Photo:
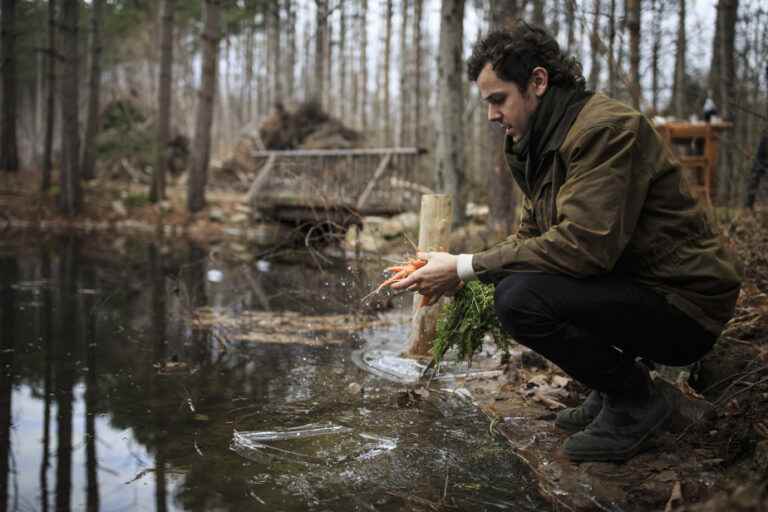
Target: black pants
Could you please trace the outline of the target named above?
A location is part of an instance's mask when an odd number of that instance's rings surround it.
[[[572,377],[593,389],[609,393],[632,393],[642,378],[634,361],[637,356],[665,365],[680,366],[695,362],[710,350],[717,338],[695,321],[667,302],[663,296],[628,279],[611,275],[594,278],[578,279],[560,275],[537,273],[519,273],[506,278],[496,285],[495,306],[501,325],[518,342],[529,347],[556,364]]]

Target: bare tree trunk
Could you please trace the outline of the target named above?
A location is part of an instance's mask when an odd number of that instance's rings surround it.
[[[345,2],[339,2],[340,15],[339,28],[339,47],[338,51],[339,73],[339,115],[342,120],[346,120],[347,110],[347,76],[348,72],[347,65],[348,58],[347,53],[347,15]]]
[[[508,236],[513,230],[515,222],[517,198],[519,194],[519,190],[508,168],[504,153],[504,145],[505,135],[504,130],[494,124],[488,123],[486,118],[486,129],[485,138],[487,142],[488,151],[492,156],[492,164],[488,170],[487,181],[487,190],[490,213],[489,220],[491,230],[499,237]],[[511,30],[518,14],[517,1],[493,0],[489,7],[489,16],[491,29]],[[571,0],[566,0],[567,5]]]
[[[311,48],[311,25],[308,20],[304,25],[304,31],[303,33],[304,39],[303,43],[304,59],[302,70],[302,77],[304,101],[309,101],[313,99],[314,92],[313,81],[310,77],[313,76]]]
[[[325,97],[323,101],[327,111],[330,113],[336,114],[336,97],[334,91],[334,82],[333,65],[334,61],[333,50],[333,31],[334,27],[331,21],[329,13],[329,20],[327,28],[326,46],[325,53],[325,80],[324,91]]]
[[[659,86],[659,60],[662,41],[662,16],[664,8],[664,0],[651,0],[651,9],[652,15],[651,28],[653,40],[651,54],[651,100],[652,110],[654,114],[658,112]]]
[[[608,44],[608,92],[611,97],[615,97],[616,93],[616,72],[615,51],[616,29],[616,18],[615,14],[616,8],[616,0],[610,0],[608,34],[609,43]]]
[[[218,46],[220,35],[219,23],[220,15],[220,0],[205,0],[204,7],[204,32],[202,36],[202,78],[198,100],[194,139],[192,147],[192,162],[188,184],[187,209],[192,213],[202,210],[206,206],[205,192],[211,144],[211,126],[213,118],[213,108],[217,70],[217,62]]]
[[[243,47],[243,73],[244,79],[241,88],[240,101],[243,112],[243,120],[244,124],[250,123],[253,118],[252,104],[253,88],[253,74],[254,56],[253,47],[255,43],[254,38],[255,29],[253,21],[249,19],[245,31],[245,41]]]
[[[83,143],[82,178],[89,181],[95,177],[95,164],[96,160],[95,149],[95,140],[99,130],[99,115],[101,70],[101,55],[102,51],[101,30],[104,0],[93,0],[92,5],[91,28],[91,65],[89,81],[89,98],[86,130]]]
[[[326,72],[325,68],[326,62],[326,58],[328,23],[328,0],[315,0],[316,12],[316,25],[314,65],[314,87],[312,93],[313,100],[322,104],[325,93],[325,86]]]
[[[367,130],[368,86],[367,47],[368,43],[367,30],[368,0],[362,0],[359,24],[360,32],[360,58],[359,62],[360,68],[360,75],[361,89],[360,98],[361,102],[360,107],[360,125],[363,130]]]
[[[47,62],[47,74],[48,78],[46,108],[46,120],[41,187],[41,192],[46,192],[50,189],[52,169],[52,153],[55,112],[55,103],[56,81],[55,71],[56,51],[56,40],[55,13],[56,5],[55,0],[49,0],[48,5],[48,39]]]
[[[627,0],[627,12],[626,17],[630,43],[630,91],[633,107],[639,110],[640,106],[641,91],[640,80],[640,49],[641,17],[640,0]]]
[[[168,166],[168,145],[170,138],[172,101],[171,92],[173,77],[173,49],[174,15],[176,0],[163,0],[161,15],[161,39],[160,43],[161,55],[160,72],[158,88],[158,122],[154,173],[150,193],[150,201],[155,202],[164,200],[166,196],[166,174]]]
[[[274,103],[282,100],[284,91],[282,82],[283,78],[283,74],[281,58],[281,44],[280,37],[281,33],[280,4],[279,0],[271,0],[267,5],[269,17],[269,42],[268,46],[271,52],[271,66],[272,70],[271,75],[272,83],[270,96],[273,104]]]
[[[424,0],[414,0],[414,17],[412,47],[414,54],[414,60],[413,75],[414,79],[413,92],[413,116],[412,123],[416,141],[421,133],[421,124],[422,80],[423,72],[422,67],[423,53],[422,29]]]
[[[450,194],[454,197],[453,206],[453,224],[458,225],[463,224],[464,210],[464,201],[462,196],[464,177],[464,161],[462,121],[464,101],[462,77],[462,64],[464,0],[443,0],[441,8],[440,41],[438,68],[438,84],[439,89],[437,129],[436,160],[436,185],[439,192]]]
[[[407,29],[408,23],[409,0],[401,0],[401,13],[400,46],[399,50],[400,56],[399,89],[399,99],[400,105],[399,125],[397,141],[397,145],[401,147],[405,145],[408,140],[407,128],[409,124],[408,114],[410,110],[409,79],[409,58],[407,45],[408,37]]]
[[[79,14],[80,0],[63,0],[60,19],[62,68],[61,99],[62,124],[61,129],[62,151],[62,159],[60,171],[60,184],[59,207],[62,212],[68,215],[75,215],[79,213],[81,204],[81,186],[79,162],[79,115],[78,111],[79,99],[79,57],[78,48]]]
[[[676,49],[675,72],[673,90],[675,116],[679,118],[683,118],[685,114],[686,68],[686,49],[687,45],[686,24],[686,0],[678,0],[678,28]]]
[[[0,169],[7,171],[14,172],[19,169],[17,130],[17,109],[18,99],[17,88],[16,43],[17,34],[16,21],[16,0],[2,0],[2,19],[1,23],[2,37],[2,122],[0,149]]]
[[[545,7],[545,0],[533,0],[533,13],[532,20],[533,24],[539,27],[545,28],[545,19],[544,15]]]
[[[284,7],[287,25],[286,30],[286,37],[287,57],[285,65],[285,75],[283,84],[286,98],[293,100],[296,93],[295,87],[296,49],[296,31],[297,15],[296,11],[297,7],[292,0],[285,0]]]
[[[385,0],[385,31],[383,73],[383,110],[382,115],[384,123],[383,127],[384,131],[384,145],[388,147],[392,146],[391,99],[390,101],[391,46],[392,34],[393,0]]]
[[[589,80],[589,87],[592,91],[597,90],[599,84],[601,69],[601,58],[602,56],[600,50],[601,45],[600,36],[600,10],[601,4],[600,0],[593,0],[593,12],[591,40],[591,66]]]
[[[721,117],[727,121],[736,123],[736,109],[732,108],[730,103],[734,97],[735,69],[735,30],[738,8],[738,0],[720,0],[718,4],[721,42],[720,49],[721,54],[720,87],[721,104],[719,105]],[[730,133],[726,135],[722,146],[722,155],[717,196],[719,200],[730,204],[730,200],[735,194],[736,171],[734,163],[733,145]]]
[[[718,6],[720,21],[720,28],[721,42],[719,50],[721,54],[720,87],[720,94],[722,99],[720,107],[721,117],[726,120],[731,120],[735,115],[735,110],[731,108],[730,99],[734,98],[735,68],[735,34],[736,16],[738,8],[738,0],[720,0]]]
[[[722,54],[721,49],[722,45],[721,28],[722,23],[721,6],[719,1],[716,9],[715,30],[712,45],[709,84],[710,93],[713,100],[718,107],[722,105],[721,89],[720,85],[721,81],[721,60]]]
[[[560,15],[561,17],[560,6],[561,0],[552,0],[552,21],[550,24],[551,30],[553,37],[557,39],[559,35],[560,29]]]
[[[575,46],[575,40],[576,18],[575,11],[576,9],[575,0],[565,0],[565,13],[567,28],[567,53],[572,54],[576,51]]]

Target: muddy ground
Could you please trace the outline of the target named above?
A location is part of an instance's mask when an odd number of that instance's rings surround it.
[[[662,371],[669,396],[678,401],[685,414],[678,414],[669,431],[658,438],[655,446],[626,464],[570,464],[559,451],[566,435],[555,430],[552,421],[558,408],[578,403],[586,395],[576,382],[552,379],[563,375],[535,358],[513,359],[501,378],[471,387],[492,428],[508,439],[512,455],[526,462],[538,477],[540,490],[560,510],[768,511],[768,209],[754,212],[718,210],[720,229],[741,262],[745,279],[734,320],[728,325],[714,351],[694,368]],[[255,222],[252,213],[237,194],[209,193],[209,207],[195,216],[185,212],[183,181],[170,188],[169,200],[157,205],[148,203],[144,184],[95,180],[86,185],[83,215],[75,219],[60,217],[55,208],[55,191],[44,195],[37,192],[37,172],[23,171],[13,175],[3,173],[0,180],[0,236],[7,237],[24,230],[74,230],[126,236],[191,238],[202,244],[226,242],[246,258],[254,257],[254,244],[266,246],[292,228]],[[454,250],[476,250],[494,240],[479,223],[462,229]],[[394,240],[382,240],[377,252],[402,252],[406,247],[401,236]]]

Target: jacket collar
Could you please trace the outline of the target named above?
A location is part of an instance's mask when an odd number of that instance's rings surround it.
[[[555,151],[561,146],[570,128],[586,102],[592,97],[593,93],[576,86],[571,87],[551,86],[543,96],[537,110],[532,114],[528,131],[516,144],[511,136],[507,136],[505,142],[505,151],[507,155],[507,162],[514,177],[529,198],[535,184],[540,178],[540,167],[548,153]]]

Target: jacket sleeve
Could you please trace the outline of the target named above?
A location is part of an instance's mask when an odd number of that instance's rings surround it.
[[[507,240],[485,251],[474,255],[473,268],[481,280],[493,279],[501,272],[541,272],[565,274],[575,277],[586,277],[611,271],[631,238],[639,217],[651,180],[652,168],[642,156],[638,148],[638,125],[640,117],[628,122],[633,126],[598,125],[589,129],[577,139],[569,155],[564,155],[566,162],[566,177],[556,196],[557,217],[553,227],[546,232],[528,239]],[[658,152],[660,141],[651,135],[641,145],[656,144]],[[644,147],[643,152],[654,152],[654,147]]]

